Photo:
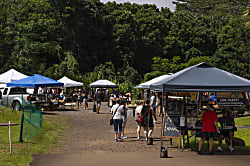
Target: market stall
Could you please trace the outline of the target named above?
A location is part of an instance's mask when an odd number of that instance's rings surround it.
[[[1,74],[0,77],[0,82],[1,86],[0,86],[1,88],[2,86],[5,87],[6,86],[6,82],[7,83],[21,79],[26,78],[24,77],[28,77],[28,76],[19,72],[14,69],[11,69],[7,71],[6,72]]]
[[[59,82],[63,83],[65,88],[70,87],[84,86],[83,85],[83,83],[72,80],[65,76],[58,80]]]
[[[156,90],[161,91],[165,93],[165,99],[164,104],[166,112],[162,121],[162,138],[167,137],[170,129],[176,132],[181,133],[180,131],[181,127],[187,126],[188,121],[187,119],[187,106],[185,97],[187,96],[188,92],[250,92],[250,81],[246,79],[230,73],[212,66],[205,63],[201,63],[180,71],[163,80],[161,80],[150,85],[150,90]],[[184,99],[180,105],[178,109],[177,106],[173,106],[173,104],[169,104],[167,95],[172,92],[180,92]],[[169,127],[168,122],[171,121],[175,121],[170,118],[171,112],[179,113],[178,116],[174,116],[176,120],[176,122],[173,127]],[[180,138],[181,137],[176,135],[172,137]],[[193,112],[197,112],[194,109]],[[180,126],[181,123],[184,126]],[[182,143],[182,149],[183,147],[183,141]],[[171,111],[175,109],[178,110]],[[185,116],[186,118],[181,118]]]

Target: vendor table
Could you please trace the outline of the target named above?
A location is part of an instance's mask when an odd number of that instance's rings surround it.
[[[10,149],[10,153],[12,153],[12,148],[11,135],[11,126],[18,125],[18,123],[11,123],[9,120],[9,123],[0,123],[0,126],[9,126],[9,135]]]
[[[184,131],[193,131],[200,132],[202,131],[202,127],[178,127],[177,129],[181,130],[182,135],[181,150],[182,152],[184,149],[184,142],[185,138]],[[221,127],[219,128],[220,132],[221,134],[221,132],[230,131],[234,129],[234,126],[223,126],[225,127]],[[188,145],[189,143],[189,138],[187,135]]]

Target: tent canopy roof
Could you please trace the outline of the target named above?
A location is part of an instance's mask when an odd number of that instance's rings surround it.
[[[174,91],[178,92],[189,91],[250,91],[250,81],[246,79],[225,71],[209,65],[203,62],[203,63],[198,64],[180,71],[163,80],[156,82],[149,87],[154,90]]]
[[[18,87],[33,87],[31,88],[38,87],[56,87],[63,86],[63,83],[57,81],[37,74],[33,74],[35,75],[31,76],[15,81],[8,83],[7,82],[7,86]]]
[[[92,88],[118,88],[118,85],[115,84],[110,81],[103,79],[99,80],[98,80],[88,85]]]
[[[153,84],[160,81],[165,79],[171,76],[172,74],[173,73],[168,73],[170,74],[162,75],[160,76],[152,79],[146,82],[142,83],[135,87],[136,88],[144,88],[149,89],[151,84]]]
[[[14,69],[10,69],[10,70],[6,72],[1,74],[0,77],[0,83],[3,84],[4,84],[14,81],[25,78],[26,77],[28,76],[26,75],[25,75],[19,72]]]
[[[72,80],[65,76],[60,79],[58,81],[63,83],[64,85],[64,87],[72,87],[83,86],[83,83]]]

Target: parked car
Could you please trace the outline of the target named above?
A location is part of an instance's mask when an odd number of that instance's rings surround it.
[[[22,104],[29,101],[30,95],[27,93],[26,88],[7,87],[6,87],[5,88],[0,90],[0,103],[1,105],[9,107],[13,109],[14,110],[20,111],[21,109]]]

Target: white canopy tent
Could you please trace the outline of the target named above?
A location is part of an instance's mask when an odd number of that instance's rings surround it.
[[[10,82],[22,79],[28,77],[28,76],[23,74],[19,72],[14,69],[10,69],[10,70],[0,75],[0,84],[6,84]]]
[[[88,85],[92,88],[118,88],[118,85],[115,84],[110,81],[103,79],[96,81]]]
[[[142,88],[149,89],[151,84],[153,84],[161,80],[163,80],[171,76],[172,74],[173,73],[169,73],[165,75],[162,75],[153,79],[146,82],[142,83],[139,85],[134,88]]]
[[[83,83],[72,80],[65,76],[58,80],[59,82],[64,83],[64,87],[72,87],[83,86]]]

